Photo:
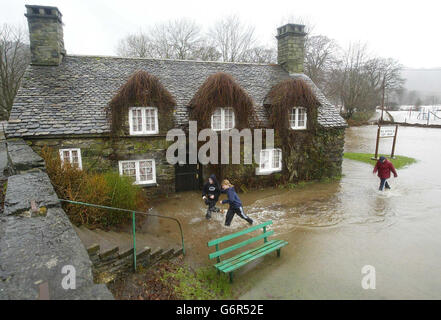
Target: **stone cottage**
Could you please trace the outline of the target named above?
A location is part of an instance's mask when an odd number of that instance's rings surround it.
[[[26,15],[29,26],[32,61],[26,72],[13,105],[7,129],[7,138],[22,138],[38,153],[45,144],[57,150],[62,161],[68,161],[84,170],[119,170],[120,174],[132,176],[135,183],[145,186],[149,192],[172,192],[198,188],[207,174],[213,170],[223,178],[228,177],[239,185],[242,180],[248,183],[274,183],[275,178],[291,181],[337,176],[341,171],[345,122],[316,86],[303,72],[305,31],[302,25],[288,24],[277,29],[278,51],[278,64],[233,63],[69,55],[64,48],[62,16],[57,7],[26,5]],[[249,165],[221,165],[212,168],[195,164],[169,164],[165,158],[167,148],[171,143],[165,139],[168,130],[174,128],[188,129],[188,122],[193,119],[217,132],[234,128],[275,128],[275,148],[261,150],[260,163]],[[220,84],[232,92],[225,94],[225,90],[216,90],[214,83]],[[258,170],[270,174],[264,175],[255,174]]]

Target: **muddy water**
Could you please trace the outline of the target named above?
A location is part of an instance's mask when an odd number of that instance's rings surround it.
[[[270,219],[274,221],[275,238],[289,240],[289,245],[283,249],[281,258],[269,255],[250,264],[237,273],[234,285],[244,299],[360,299],[441,298],[441,130],[405,127],[399,129],[396,153],[417,158],[419,162],[398,172],[399,178],[389,180],[393,189],[380,193],[377,189],[379,180],[371,173],[372,165],[344,159],[342,180],[334,183],[316,183],[293,190],[263,190],[240,195],[246,212],[258,223]],[[208,264],[206,241],[248,226],[236,216],[230,229],[223,226],[224,214],[216,214],[209,223],[204,219],[205,209],[198,193],[188,192],[153,204],[152,212],[172,215],[180,219],[183,223],[188,255],[186,259],[193,264]],[[375,145],[376,126],[347,129],[345,149],[350,152],[373,152]],[[145,231],[178,241],[176,228],[173,224],[151,219],[144,226]],[[376,271],[376,290],[364,290],[361,285],[362,276],[361,270],[364,265],[373,265]],[[379,152],[390,153],[391,139],[382,139]]]

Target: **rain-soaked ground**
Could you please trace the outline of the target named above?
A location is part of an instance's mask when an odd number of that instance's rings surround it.
[[[290,244],[283,248],[281,257],[271,254],[253,262],[236,273],[234,285],[244,299],[403,299],[441,298],[441,130],[406,127],[400,127],[398,134],[396,153],[416,158],[419,162],[398,171],[398,178],[389,180],[393,189],[381,193],[377,190],[378,178],[372,174],[372,165],[345,159],[343,163],[343,178],[339,182],[310,184],[294,190],[279,190],[273,189],[240,194],[246,213],[258,223],[273,219],[274,238],[287,240]],[[218,212],[211,221],[204,220],[205,208],[198,192],[179,193],[168,199],[153,203],[152,213],[176,216],[183,224],[187,252],[186,261],[196,265],[205,265],[209,263],[207,241],[247,227],[247,223],[236,216],[230,228],[223,226],[224,215]],[[367,126],[347,129],[345,149],[349,152],[373,152],[375,145],[376,126]],[[149,218],[143,229],[149,233],[170,239],[178,243],[178,228],[172,223]],[[364,265],[374,266],[376,271],[376,289],[364,290],[361,285],[362,275],[361,270]],[[379,152],[390,153],[391,139],[382,139]]]

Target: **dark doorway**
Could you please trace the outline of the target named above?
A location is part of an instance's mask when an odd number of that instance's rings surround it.
[[[201,165],[197,164],[183,164],[185,165],[176,164],[175,169],[175,184],[176,192],[185,191],[196,190],[200,190],[201,176]]]

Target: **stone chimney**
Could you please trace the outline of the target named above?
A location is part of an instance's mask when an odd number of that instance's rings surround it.
[[[287,72],[291,74],[296,73],[303,73],[304,69],[304,64],[305,38],[306,34],[304,30],[305,26],[297,24],[287,24],[277,29],[278,51],[278,64],[284,68]]]
[[[64,47],[63,32],[62,15],[57,7],[42,6],[36,5],[25,5],[27,11],[25,15],[28,21],[30,38],[31,60],[31,64],[36,65],[59,65],[66,53]]]

